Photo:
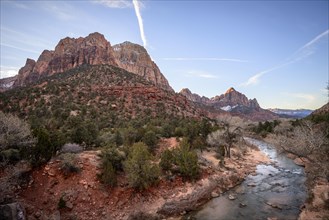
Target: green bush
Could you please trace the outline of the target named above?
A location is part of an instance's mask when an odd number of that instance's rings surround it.
[[[11,148],[10,149],[4,150],[0,152],[0,162],[4,163],[5,164],[10,163],[12,164],[17,162],[21,159],[19,150]]]
[[[102,163],[101,167],[102,171],[99,177],[102,183],[112,186],[116,186],[117,182],[117,179],[115,169],[114,169],[112,164],[110,160],[103,160]]]
[[[110,186],[115,186],[117,182],[117,181],[116,173],[123,170],[123,166],[122,163],[125,157],[123,153],[118,151],[117,149],[113,147],[109,147],[102,150],[101,154],[99,155],[101,158],[101,172],[99,175],[100,180],[105,184],[112,185]]]
[[[155,148],[158,142],[158,140],[156,134],[152,131],[148,131],[144,134],[143,141],[147,146],[148,146],[149,150],[153,151]]]
[[[37,144],[32,148],[31,157],[31,161],[34,166],[38,166],[50,160],[53,155],[55,154],[55,150],[50,139],[49,132],[45,129],[41,127],[36,129],[32,132],[37,139]]]
[[[181,142],[180,147],[174,150],[175,164],[178,168],[178,172],[185,178],[190,179],[194,179],[198,178],[199,172],[198,158],[196,152],[190,149],[190,147],[187,140],[183,138],[182,144]]]
[[[127,159],[124,163],[124,169],[128,179],[130,186],[135,188],[141,190],[145,189],[156,182],[157,182],[158,178],[160,174],[160,170],[158,166],[152,162],[152,156],[148,150],[146,145],[142,142],[138,142],[132,146]]]
[[[165,171],[171,170],[174,162],[174,156],[172,152],[173,151],[171,151],[167,149],[166,150],[162,152],[161,156],[161,160],[159,166],[160,164],[161,169]]]

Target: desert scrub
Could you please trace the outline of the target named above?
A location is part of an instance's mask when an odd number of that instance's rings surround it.
[[[76,154],[70,153],[67,153],[60,155],[61,167],[61,169],[64,175],[67,176],[74,173],[78,173],[80,170],[80,169],[77,165],[77,158]]]
[[[158,178],[159,178],[160,172],[159,166],[152,161],[152,156],[147,147],[143,142],[139,142],[134,144],[131,148],[127,159],[124,163],[124,170],[127,176],[128,180],[130,186],[136,189],[141,190],[148,188],[151,185],[157,182]]]
[[[117,149],[118,148],[111,147],[107,147],[105,148],[104,148],[99,156],[101,159],[101,172],[98,176],[102,183],[112,186],[116,186],[117,182],[117,172],[123,171],[123,167],[122,163],[125,158],[125,154]]]

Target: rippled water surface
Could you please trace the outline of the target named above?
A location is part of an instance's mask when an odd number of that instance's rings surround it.
[[[300,212],[300,208],[304,202],[306,198],[305,176],[303,168],[293,163],[293,161],[283,155],[278,154],[274,148],[264,142],[253,139],[246,138],[247,141],[255,145],[270,158],[274,161],[273,165],[257,165],[256,176],[249,175],[243,183],[217,198],[213,199],[207,203],[198,211],[190,215],[189,218],[204,220],[214,220],[253,219],[265,219],[269,218],[286,219],[297,219]]]

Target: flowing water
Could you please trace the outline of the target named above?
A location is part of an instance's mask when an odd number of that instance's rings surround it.
[[[198,211],[190,214],[187,218],[191,219],[210,220],[219,220],[248,219],[258,220],[267,219],[297,219],[300,212],[300,208],[303,204],[306,198],[305,175],[303,168],[294,164],[292,160],[283,155],[277,153],[275,149],[267,143],[253,139],[246,138],[247,141],[255,145],[273,161],[272,165],[264,165],[262,164],[257,166],[256,175],[249,175],[242,184],[221,195],[220,197],[213,199],[207,203]]]

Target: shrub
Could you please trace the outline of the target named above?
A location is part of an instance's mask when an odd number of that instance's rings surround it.
[[[36,145],[32,148],[31,157],[31,161],[34,166],[38,166],[46,162],[51,159],[52,155],[54,155],[55,151],[51,142],[48,130],[45,129],[41,127],[34,130],[33,133],[37,139],[38,140]]]
[[[101,158],[101,173],[98,175],[101,181],[105,184],[112,185],[110,186],[115,186],[117,182],[116,175],[117,172],[123,170],[122,161],[123,161],[125,157],[122,152],[120,152],[116,149],[112,147],[108,148],[106,148],[102,150],[101,154],[99,155]]]
[[[35,139],[33,137],[31,132],[30,127],[26,122],[11,114],[6,114],[0,111],[0,150],[2,150],[10,148],[18,148],[27,146],[31,146],[35,143]]]
[[[166,149],[166,150],[162,152],[161,157],[161,159],[160,164],[159,164],[162,169],[163,170],[168,171],[166,170],[171,170],[174,162],[174,156],[172,152],[170,150]]]
[[[116,186],[117,182],[116,174],[112,164],[110,160],[103,160],[102,163],[101,167],[102,171],[99,177],[102,183],[112,186]]]
[[[157,181],[160,174],[159,168],[156,164],[152,163],[152,156],[148,150],[146,145],[142,142],[138,142],[133,145],[130,150],[128,159],[124,163],[124,169],[127,175],[130,186],[140,190],[145,189]]]
[[[70,175],[72,173],[76,173],[80,171],[79,167],[77,165],[77,159],[75,154],[71,153],[65,153],[60,156],[61,162],[61,169],[64,175]]]
[[[198,157],[195,151],[191,150],[186,139],[183,139],[182,144],[181,142],[180,147],[174,150],[175,164],[176,164],[178,168],[178,172],[185,178],[190,179],[195,179],[198,177],[199,173]]]
[[[19,150],[10,148],[11,149],[4,150],[0,152],[0,163],[1,163],[5,164],[10,163],[12,164],[17,162],[21,159]]]
[[[143,138],[143,142],[148,146],[149,150],[153,151],[156,146],[158,142],[158,140],[156,135],[153,131],[149,131],[145,133]]]
[[[79,144],[71,143],[67,143],[62,147],[60,152],[63,153],[79,153],[83,151],[83,149]]]
[[[192,148],[195,149],[200,149],[201,151],[205,149],[206,149],[207,145],[205,139],[203,137],[199,136],[195,138],[192,142]]]

